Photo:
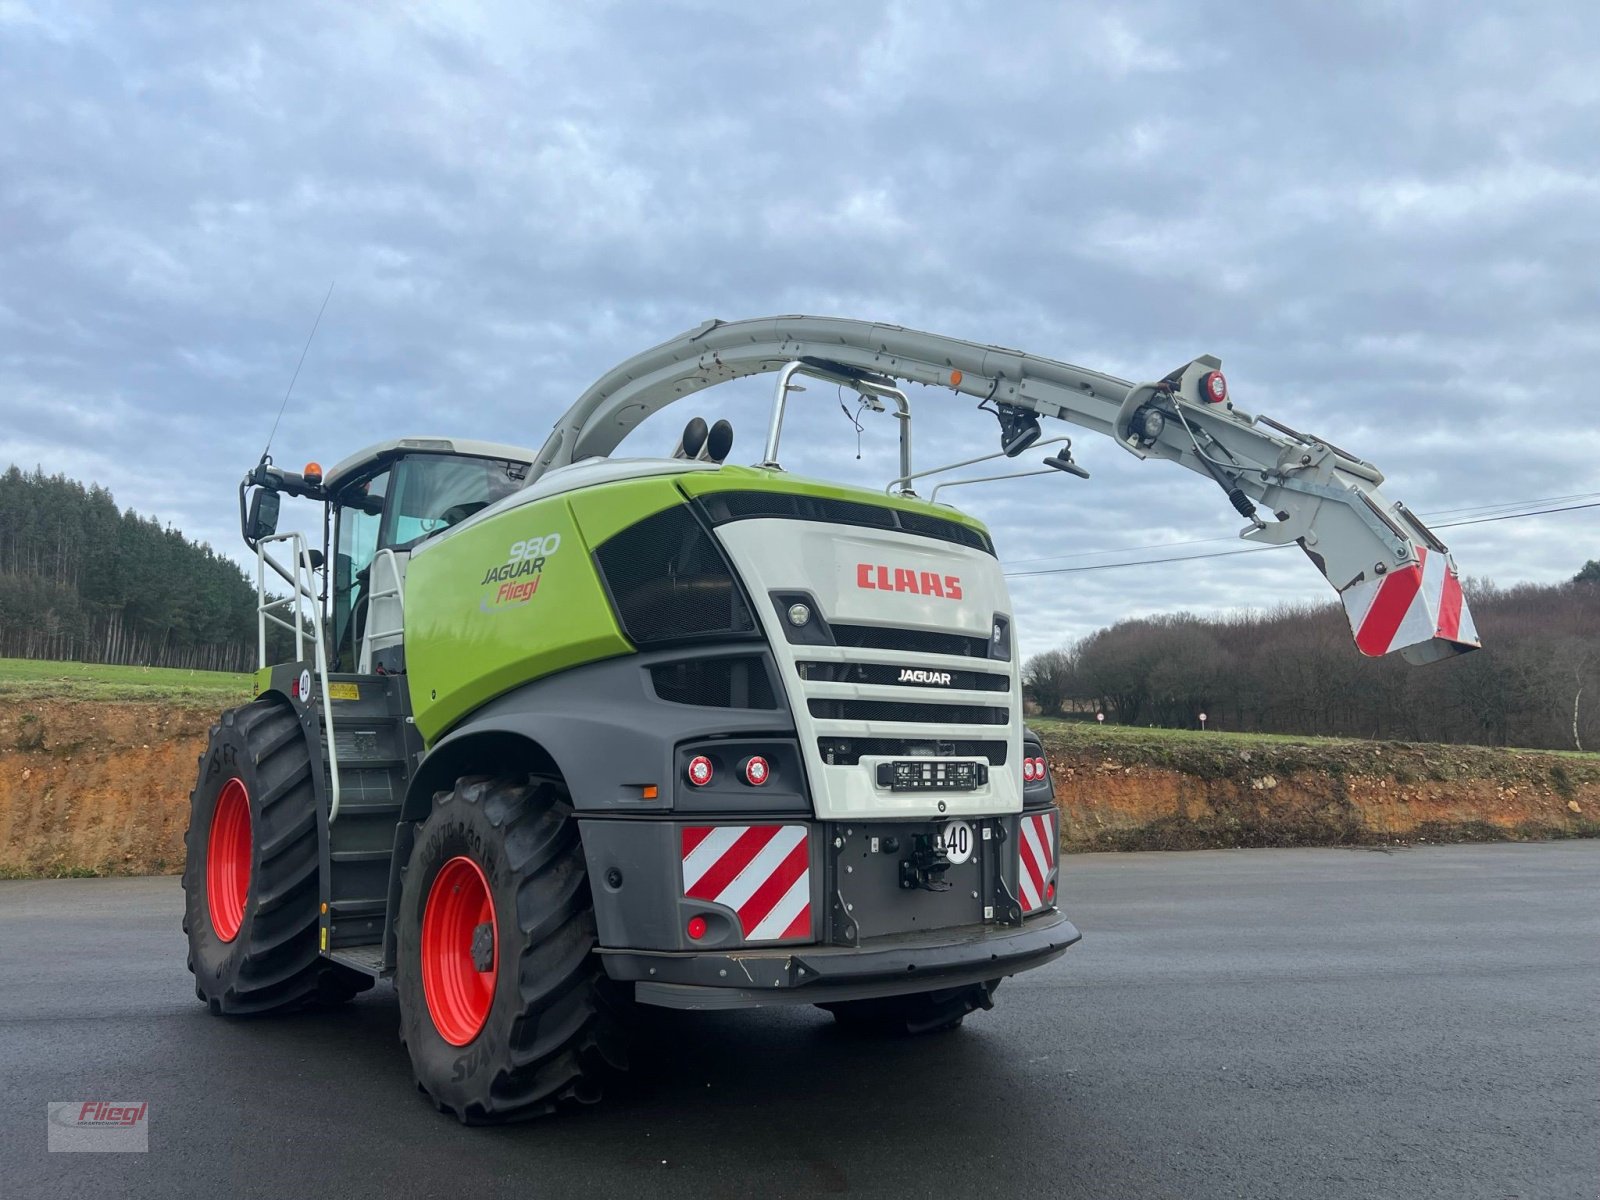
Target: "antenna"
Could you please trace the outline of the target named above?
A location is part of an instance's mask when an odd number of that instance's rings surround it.
[[[330,286],[314,322],[292,376],[279,411],[270,432],[264,448],[261,461],[265,464],[269,459],[270,446],[285,410],[310,346],[320,324],[321,318],[333,291],[334,282],[330,280]]]

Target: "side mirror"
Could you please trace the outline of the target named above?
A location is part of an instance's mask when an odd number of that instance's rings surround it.
[[[259,487],[251,497],[245,531],[247,541],[253,544],[276,533],[281,501],[279,492]]]

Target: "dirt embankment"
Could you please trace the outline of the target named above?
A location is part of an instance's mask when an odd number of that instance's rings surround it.
[[[1600,756],[1425,745],[1280,739],[1106,729],[1042,722],[1062,814],[1063,843],[1070,849],[1173,849],[1218,846],[1316,845],[1600,835]],[[8,698],[0,702],[0,876],[179,872],[182,868],[189,793],[214,710],[185,704]]]
[[[194,783],[198,758],[216,712],[173,704],[7,699],[0,703],[0,876],[178,872],[182,867],[189,792]]]
[[[1366,844],[1600,836],[1600,756],[1425,744],[1235,737],[1230,735],[1083,729],[1062,724],[1044,731],[1063,820],[1063,843],[1070,849],[1179,849],[1209,847]]]

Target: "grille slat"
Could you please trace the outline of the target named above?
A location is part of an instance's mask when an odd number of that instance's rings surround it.
[[[808,708],[812,716],[821,720],[844,721],[880,721],[910,723],[938,723],[944,725],[1005,725],[1009,720],[1009,709],[972,705],[922,703],[892,700],[808,698]]]
[[[892,627],[839,624],[830,624],[836,644],[843,647],[893,650],[937,654],[988,660],[989,643],[988,638],[954,632],[921,630]]]
[[[1010,675],[948,668],[938,664],[920,665],[846,661],[825,662],[808,660],[796,663],[801,678],[812,683],[843,683],[917,689],[937,694],[947,691],[1009,692],[1011,684]],[[919,671],[925,678],[915,678]]]

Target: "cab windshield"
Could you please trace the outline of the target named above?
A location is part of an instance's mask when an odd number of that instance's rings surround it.
[[[340,669],[351,670],[359,659],[374,584],[372,579],[373,561],[380,549],[405,554],[433,534],[453,526],[517,489],[526,475],[528,464],[498,459],[422,454],[412,455],[341,491],[337,499],[337,539],[332,606],[335,659]],[[394,587],[393,571],[384,571],[379,587]]]
[[[405,552],[432,534],[452,526],[516,490],[526,474],[526,464],[504,460],[438,455],[411,455],[397,463],[379,541],[379,546]]]

